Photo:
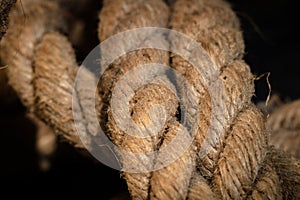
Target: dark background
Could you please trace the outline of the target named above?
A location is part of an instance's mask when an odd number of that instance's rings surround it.
[[[39,170],[37,162],[38,158],[34,149],[35,137],[35,126],[24,114],[25,110],[18,101],[8,102],[1,101],[0,108],[0,131],[1,135],[0,156],[1,160],[0,165],[0,177],[1,187],[0,191],[7,192],[11,195],[28,195],[43,198],[62,198],[66,197],[71,198],[81,196],[86,197],[90,197],[94,196],[98,199],[107,199],[120,193],[126,197],[126,184],[120,177],[119,172],[102,165],[88,156],[83,152],[76,150],[65,142],[60,142],[57,150],[52,159],[52,166],[50,170],[46,172]],[[300,97],[300,89],[298,89],[300,82],[298,70],[299,66],[299,49],[298,12],[295,2],[283,0],[229,0],[240,19],[246,45],[246,50],[245,59],[251,67],[253,73],[258,76],[266,72],[271,72],[270,81],[272,88],[272,93],[277,94],[285,101],[295,99]],[[96,45],[96,35],[97,11],[101,6],[100,1],[95,0],[82,12],[82,16],[88,16],[88,23],[90,23],[90,30],[86,31],[86,37],[91,38],[89,43],[85,50],[88,51]],[[256,96],[253,98],[254,102],[265,101],[268,94],[268,86],[265,78],[256,81]],[[77,49],[77,53],[84,54],[84,53]]]
[[[272,88],[272,93],[277,94],[281,97],[283,101],[298,98],[300,97],[300,91],[297,87],[300,85],[299,72],[300,66],[298,61],[299,53],[299,31],[298,27],[299,23],[299,13],[296,9],[295,2],[291,1],[281,0],[230,0],[241,21],[246,47],[245,60],[250,66],[254,74],[258,76],[266,72],[271,72],[270,81]],[[268,92],[268,88],[265,79],[256,82],[256,92],[257,98],[254,98],[255,101],[263,101],[266,99]]]

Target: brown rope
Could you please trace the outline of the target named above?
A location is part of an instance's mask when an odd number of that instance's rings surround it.
[[[128,135],[116,124],[111,107],[112,92],[121,78],[139,65],[151,63],[159,63],[169,65],[186,78],[194,90],[199,102],[195,107],[199,108],[199,120],[197,117],[197,131],[193,143],[177,160],[165,167],[152,172],[142,173],[123,173],[128,185],[132,198],[137,199],[283,199],[299,198],[300,173],[299,162],[268,146],[268,134],[265,128],[265,122],[261,114],[251,103],[253,92],[253,77],[248,67],[242,59],[244,48],[242,35],[239,29],[239,22],[227,3],[220,0],[178,0],[169,7],[162,0],[121,0],[113,1],[105,0],[100,14],[99,37],[101,42],[114,34],[128,29],[147,26],[168,27],[183,33],[200,43],[220,72],[216,77],[208,77],[212,80],[220,80],[224,86],[225,94],[219,97],[215,106],[206,84],[207,80],[198,73],[195,67],[178,55],[155,49],[146,49],[130,52],[117,59],[104,73],[98,87],[97,108],[99,107],[101,125],[114,144],[126,151],[135,152],[147,152],[161,149],[169,145],[177,133],[186,133],[186,128],[176,119],[178,105],[189,109],[189,94],[186,86],[178,79],[179,91],[182,95],[181,100],[173,93],[174,87],[166,76],[137,89],[129,104],[132,120],[141,125],[149,123],[151,107],[158,104],[165,108],[167,117],[162,129],[158,134],[144,139]],[[77,146],[82,147],[73,122],[72,111],[72,98],[73,84],[77,70],[77,66],[73,50],[66,38],[57,32],[65,27],[60,10],[55,3],[46,1],[27,1],[23,6],[28,19],[25,26],[19,23],[20,14],[15,8],[10,15],[10,28],[1,42],[4,51],[1,51],[1,58],[8,66],[10,83],[29,110],[45,121],[58,133]],[[224,120],[217,123],[209,133],[218,139],[207,143],[212,150],[203,156],[200,152],[201,147],[208,133],[213,106],[222,109]],[[147,157],[139,161],[130,159],[122,154],[118,157],[124,168],[131,167],[146,168],[145,161],[154,167],[159,164],[160,154],[153,160]],[[91,139],[89,134],[93,128],[89,126],[89,109],[92,109],[85,99],[80,99],[83,127],[87,132],[85,144]],[[192,109],[187,111],[186,123],[191,125],[195,116]],[[170,37],[160,42],[169,44],[171,51],[174,41]],[[74,91],[83,94],[87,88],[77,87]],[[180,151],[180,147],[170,149],[170,154]],[[202,70],[209,70],[210,66],[205,66]],[[20,35],[16,35],[21,28],[23,28]]]
[[[10,12],[10,27],[7,32],[5,39],[2,43],[1,53],[3,58],[3,62],[7,62],[9,68],[8,75],[10,77],[10,83],[19,94],[24,105],[30,107],[32,107],[34,103],[34,89],[32,84],[33,78],[33,74],[32,63],[34,59],[34,48],[43,35],[48,31],[52,29],[59,29],[63,27],[62,21],[59,17],[61,12],[56,4],[47,2],[31,3],[27,0],[24,4],[24,11],[28,17],[27,21],[20,20],[24,18],[23,14],[19,11],[20,7],[17,7]]]
[[[240,58],[243,54],[244,45],[240,31],[238,21],[228,5],[220,1],[178,1],[173,5],[169,25],[174,29],[186,34],[201,44],[209,54],[211,58],[220,69],[221,73],[219,77],[224,83],[226,90],[225,104],[226,108],[226,133],[220,139],[218,144],[214,144],[213,151],[203,158],[197,158],[197,150],[201,145],[208,128],[207,120],[211,113],[210,97],[198,73],[192,66],[177,55],[172,55],[172,67],[188,78],[191,84],[199,91],[201,117],[199,121],[199,128],[194,144],[196,148],[192,148],[173,163],[163,169],[148,173],[137,174],[129,173],[124,174],[132,197],[138,199],[182,199],[195,197],[193,190],[187,188],[195,188],[195,173],[199,187],[207,189],[208,197],[215,193],[218,197],[223,199],[256,198],[255,194],[251,194],[255,187],[269,196],[280,196],[280,185],[276,181],[272,186],[274,190],[269,190],[263,181],[254,182],[258,177],[259,169],[264,165],[265,155],[267,151],[267,136],[261,114],[250,104],[253,91],[253,78],[247,66]],[[158,26],[165,27],[163,21],[164,17],[155,16],[155,11],[150,18],[147,12],[140,12],[148,6],[160,13],[167,13],[162,6],[157,6],[147,1],[134,3],[124,0],[117,4],[108,1],[104,2],[104,6],[100,16],[100,39],[104,40],[111,35],[127,29],[145,26]],[[108,132],[115,144],[127,150],[134,151],[148,150],[148,146],[155,149],[164,148],[164,142],[168,143],[175,135],[171,128],[173,121],[169,121],[168,132],[161,133],[163,138],[162,146],[155,146],[162,137],[154,138],[143,145],[139,139],[129,137],[119,129],[110,113],[109,104],[103,111],[102,120],[108,114]],[[125,59],[121,59],[107,71],[107,79],[103,79],[103,83],[111,82],[109,88],[99,87],[105,91],[111,92],[118,79],[135,65],[140,64],[140,60],[144,60],[145,53],[151,61],[158,57],[144,51],[135,52],[133,56],[129,55]],[[148,100],[136,102],[146,106],[158,98],[154,95],[147,95],[146,90],[151,90],[150,86],[142,89]],[[138,164],[124,158],[121,163],[132,165]],[[138,115],[143,122],[144,110],[137,109]],[[102,97],[105,103],[110,103],[110,95],[108,94]],[[188,104],[188,96],[183,96],[182,105]],[[162,91],[163,96],[171,99],[175,98]],[[112,71],[117,71],[122,68],[122,73],[112,75]],[[181,87],[182,93],[186,94],[185,87]],[[127,13],[119,11],[127,7]],[[275,171],[274,178],[279,179]],[[153,88],[151,94],[156,93]],[[113,27],[108,26],[113,23]],[[140,25],[141,21],[145,23]]]
[[[80,139],[76,136],[76,130],[73,124],[72,113],[72,92],[73,82],[77,71],[74,51],[66,38],[58,33],[51,30],[64,30],[66,26],[62,16],[62,12],[54,2],[42,1],[23,1],[24,11],[27,17],[25,23],[20,19],[24,16],[19,11],[21,5],[16,5],[9,14],[10,26],[6,34],[1,43],[2,48],[1,55],[2,61],[8,66],[7,71],[9,79],[9,83],[18,94],[23,104],[27,107],[30,112],[34,112],[41,118],[53,127],[55,131],[63,136],[76,145],[81,146]]]
[[[287,104],[280,107],[273,112],[270,116],[267,123],[269,129],[272,130],[272,136],[270,142],[272,144],[276,147],[284,150],[290,153],[297,158],[300,159],[300,117],[300,99],[295,101]]]

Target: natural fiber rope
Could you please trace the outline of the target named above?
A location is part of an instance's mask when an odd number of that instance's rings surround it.
[[[196,195],[190,194],[189,187],[193,188],[202,185],[207,189],[209,183],[213,189],[210,193],[226,199],[237,198],[246,198],[249,194],[265,155],[267,144],[263,121],[259,113],[250,103],[253,90],[253,78],[247,65],[239,59],[242,55],[244,46],[237,19],[226,3],[219,1],[177,1],[173,6],[169,26],[185,34],[194,39],[202,45],[220,69],[221,73],[218,78],[222,79],[226,89],[226,132],[220,140],[214,147],[213,151],[203,158],[197,159],[197,152],[207,131],[209,125],[207,121],[211,113],[210,97],[201,79],[193,67],[178,56],[172,54],[172,66],[187,78],[199,93],[200,110],[203,117],[199,121],[199,130],[196,135],[195,146],[186,152],[182,157],[163,169],[150,173],[137,174],[129,173],[124,174],[130,191],[133,198],[142,199],[152,198],[156,199],[182,199]],[[146,3],[142,1],[121,1],[117,3],[105,1],[100,17],[100,28],[99,35],[107,37],[126,29],[147,26],[161,26],[166,27],[167,17],[161,17],[161,13],[168,13],[162,1],[151,1]],[[152,138],[153,140],[142,146],[140,140],[129,138],[118,128],[110,114],[109,104],[107,109],[103,111],[104,115],[108,112],[108,129],[112,140],[118,145],[132,151],[147,150],[149,146],[155,149],[162,148],[165,142],[171,140],[174,134],[172,129],[174,121],[171,117],[166,129],[168,132],[162,132],[164,140],[161,147],[155,146],[161,138]],[[144,51],[138,54],[138,52],[131,56],[126,57],[126,62],[119,61],[107,71],[107,79],[103,79],[103,83],[107,84],[111,88],[99,87],[108,93],[112,91],[113,85],[127,71],[146,57],[153,63],[158,56]],[[157,99],[154,95],[144,95],[148,98],[139,104],[144,105]],[[132,113],[141,117],[144,110],[138,109]],[[160,92],[164,98],[169,99],[175,98],[167,93]],[[122,67],[122,73],[111,75],[112,71],[116,71]],[[188,96],[183,96],[183,105],[187,104]],[[132,161],[124,158],[123,162],[135,165]],[[105,102],[110,102],[109,94],[104,96]],[[119,12],[123,8],[127,8],[127,12]],[[175,113],[170,110],[170,114],[175,118]],[[198,183],[193,185],[194,179],[198,179]],[[151,90],[150,86],[142,90]],[[153,88],[151,94],[156,93]],[[177,108],[177,102],[173,107]],[[133,63],[127,66],[128,62]],[[153,10],[158,12],[149,12]],[[131,25],[126,27],[127,23]]]
[[[284,150],[290,153],[297,158],[300,159],[300,100],[295,101],[287,104],[280,107],[272,113],[268,119],[267,124],[268,128],[272,131],[272,136],[269,142],[276,147]]]
[[[82,146],[80,141],[76,134],[76,130],[73,124],[72,113],[72,92],[73,84],[77,69],[77,66],[73,49],[65,37],[51,30],[63,30],[66,26],[62,17],[62,12],[55,2],[29,0],[23,2],[23,7],[27,18],[25,22],[22,20],[23,14],[19,12],[19,4],[11,11],[9,17],[10,27],[7,32],[1,43],[1,59],[8,67],[8,71],[9,83],[18,94],[23,104],[28,108],[30,112],[34,112],[41,118],[54,128],[55,131],[77,146]]]
[[[168,27],[186,34],[201,44],[220,71],[219,78],[225,87],[225,97],[219,100],[219,106],[224,105],[225,124],[216,125],[225,127],[224,133],[219,133],[217,126],[214,133],[219,139],[217,144],[211,144],[212,150],[205,157],[197,155],[207,132],[212,107],[211,99],[203,79],[191,65],[178,56],[160,50],[146,49],[136,51],[126,54],[112,64],[105,72],[99,84],[100,121],[112,141],[125,150],[135,152],[142,152],[160,149],[167,145],[182,128],[176,117],[177,105],[187,106],[188,96],[183,85],[178,88],[183,95],[181,101],[170,91],[171,87],[164,87],[159,83],[171,84],[166,78],[138,89],[130,102],[133,120],[137,123],[146,123],[149,118],[147,113],[153,104],[159,104],[165,107],[168,117],[162,130],[157,136],[141,139],[126,135],[116,124],[111,113],[110,104],[111,93],[117,82],[126,72],[141,64],[160,63],[170,65],[184,76],[195,89],[199,102],[200,117],[197,123],[199,128],[194,141],[190,148],[178,159],[167,167],[148,173],[123,173],[133,199],[283,199],[300,199],[300,175],[299,162],[268,146],[268,135],[265,129],[263,115],[250,103],[253,92],[253,78],[248,66],[241,60],[244,46],[237,18],[226,3],[219,0],[206,1],[202,0],[177,0],[170,8],[162,0],[124,0],[112,1],[106,0],[100,14],[99,37],[101,41],[116,33],[132,28],[149,26]],[[76,134],[72,116],[72,94],[73,84],[77,70],[74,53],[66,38],[53,30],[59,30],[65,27],[61,18],[61,12],[54,2],[38,1],[24,1],[24,9],[28,19],[26,25],[19,23],[20,14],[14,9],[10,15],[10,27],[2,42],[1,58],[9,67],[9,74],[10,83],[19,95],[24,105],[46,122],[57,132],[74,144],[83,147]],[[143,168],[143,163],[133,163],[125,157],[120,157],[123,166],[136,165]],[[83,118],[88,121],[88,111],[81,110]],[[193,112],[188,111],[187,124],[192,120]],[[75,88],[78,93],[83,93],[85,88]],[[87,121],[84,125],[88,134],[89,130]],[[171,38],[161,42],[171,42]],[[80,101],[84,105],[84,98]],[[158,164],[153,160],[153,165]]]

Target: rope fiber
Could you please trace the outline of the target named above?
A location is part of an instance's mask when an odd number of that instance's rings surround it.
[[[228,3],[221,0],[184,0],[170,1],[168,5],[162,0],[104,0],[99,16],[100,20],[98,30],[100,43],[114,34],[134,28],[149,27],[170,28],[186,35],[201,44],[220,73],[208,80],[199,74],[193,65],[177,54],[155,49],[145,49],[129,52],[113,62],[104,73],[98,85],[98,92],[96,96],[96,107],[101,125],[112,142],[124,150],[137,153],[153,151],[158,151],[169,145],[177,133],[186,133],[186,128],[178,119],[178,106],[187,111],[185,125],[193,125],[196,118],[195,136],[191,145],[181,156],[169,165],[155,171],[140,173],[121,172],[126,180],[132,199],[300,199],[300,164],[298,160],[269,145],[269,132],[265,125],[266,121],[260,111],[252,104],[251,99],[254,93],[254,78],[249,67],[243,60],[244,44],[238,19]],[[29,111],[45,122],[58,134],[77,147],[82,148],[91,141],[93,127],[89,127],[89,115],[91,107],[86,99],[80,99],[83,127],[87,134],[82,143],[77,134],[72,113],[72,98],[73,86],[78,68],[73,48],[66,37],[62,33],[67,32],[63,12],[55,1],[33,0],[23,0],[24,12],[28,18],[25,25],[19,20],[23,14],[18,11],[18,3],[11,11],[9,17],[9,28],[1,43],[1,61],[9,66],[8,71],[9,82]],[[166,76],[135,90],[129,104],[132,121],[141,125],[149,123],[151,109],[155,104],[165,108],[166,120],[158,134],[144,138],[138,138],[127,134],[119,127],[112,113],[112,94],[118,83],[126,73],[141,65],[158,63],[170,66],[182,76],[186,78],[187,82],[183,82],[177,77],[176,87]],[[123,155],[117,155],[123,167],[135,166],[146,169],[145,163],[150,163],[153,168],[159,164],[160,156],[159,152],[155,158],[145,157],[141,160],[134,160]],[[224,93],[213,103],[207,84],[210,80],[219,80],[224,87]],[[210,119],[215,108],[222,110],[224,120],[219,119],[210,132]],[[209,152],[203,156],[200,151],[207,135],[218,140],[208,141]],[[198,103],[192,107],[190,103],[191,97],[186,84],[191,86]],[[166,37],[162,43],[168,44],[171,52],[174,47],[173,37]],[[77,93],[84,94],[88,88],[74,88]],[[170,149],[170,154],[178,152],[180,147]],[[202,71],[209,71],[212,66],[204,66]],[[173,94],[177,88],[181,97]],[[156,110],[159,115],[163,111]],[[193,110],[199,111],[196,115]]]

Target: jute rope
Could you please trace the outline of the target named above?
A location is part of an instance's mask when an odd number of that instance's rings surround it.
[[[99,37],[100,42],[115,34],[128,29],[148,26],[171,28],[187,35],[202,45],[220,73],[206,81],[191,64],[178,55],[155,49],[142,49],[125,54],[115,61],[104,73],[98,87],[97,106],[101,125],[115,145],[127,151],[138,153],[159,150],[169,145],[177,133],[184,133],[186,129],[177,118],[179,105],[187,109],[186,124],[191,125],[196,116],[193,110],[199,110],[195,138],[188,149],[170,165],[152,172],[142,173],[133,173],[123,172],[133,199],[300,199],[300,170],[298,161],[269,146],[268,139],[269,135],[265,127],[265,121],[260,112],[250,103],[253,92],[253,77],[249,68],[242,59],[244,48],[243,40],[238,21],[228,4],[220,0],[178,0],[168,6],[161,0],[121,0],[113,1],[105,0],[100,14]],[[20,14],[14,9],[10,15],[10,27],[2,42],[1,58],[9,67],[9,81],[29,110],[45,121],[59,134],[76,146],[83,147],[76,133],[72,115],[72,98],[73,84],[77,70],[77,66],[73,50],[66,38],[59,33],[65,26],[60,10],[54,2],[33,0],[24,2],[24,9],[28,19],[25,26],[18,21]],[[189,92],[186,86],[178,80],[178,88],[181,98],[174,95],[171,83],[166,77],[137,89],[129,104],[132,120],[137,124],[148,124],[152,105],[161,105],[165,108],[167,116],[160,132],[156,135],[142,139],[128,135],[119,127],[113,116],[111,104],[112,92],[123,75],[141,65],[149,63],[159,63],[171,66],[188,80],[187,84],[191,85],[199,103],[189,110]],[[125,155],[118,155],[123,167],[136,166],[143,169],[145,160],[154,167],[159,164],[161,154],[157,154],[156,158],[151,160],[147,157],[140,161],[128,159]],[[212,98],[206,84],[209,80],[219,80],[224,86],[225,94],[218,99],[216,104],[212,104]],[[88,100],[80,99],[83,127],[87,132],[85,144],[91,139],[89,135],[93,128],[89,126],[89,104],[85,110]],[[222,110],[224,119],[215,124],[209,133],[210,121],[214,105]],[[208,141],[209,152],[203,155],[199,153],[208,133],[217,140]],[[174,48],[171,37],[166,37],[164,42],[170,45],[170,51]],[[88,88],[78,87],[74,91],[83,94]],[[177,151],[180,147],[170,148],[170,154]],[[205,66],[202,70],[209,70],[210,66]],[[22,27],[21,35],[16,35],[19,31]]]
[[[269,142],[276,147],[284,150],[290,153],[297,158],[300,159],[300,117],[299,119],[300,113],[300,99],[295,101],[287,104],[280,107],[273,112],[268,119],[267,125],[272,132],[272,136]]]
[[[72,91],[73,83],[77,69],[73,49],[65,37],[57,32],[52,32],[63,30],[66,26],[62,17],[62,12],[54,2],[42,1],[23,1],[23,8],[27,18],[25,22],[19,19],[23,17],[19,10],[20,8],[16,7],[10,12],[9,21],[10,27],[2,41],[1,59],[8,65],[8,75],[10,84],[18,94],[23,104],[28,108],[30,112],[36,112],[36,114],[49,123],[58,132],[75,144],[80,144],[78,137],[69,137],[69,135],[75,135],[75,129],[72,118]],[[44,66],[43,62],[50,63]]]

